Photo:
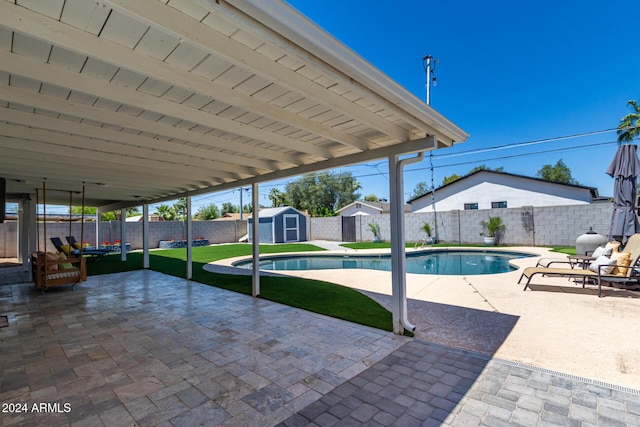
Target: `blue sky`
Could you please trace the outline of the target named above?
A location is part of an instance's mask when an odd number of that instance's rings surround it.
[[[545,164],[554,164],[561,158],[581,184],[598,188],[601,195],[612,195],[613,180],[604,173],[616,150],[616,132],[542,143],[525,147],[451,157],[458,153],[616,128],[621,117],[630,112],[626,101],[640,98],[640,49],[636,22],[640,14],[640,0],[564,0],[560,1],[478,0],[407,0],[400,2],[373,0],[287,0],[290,4],[419,98],[425,100],[425,76],[422,59],[428,53],[439,60],[435,70],[438,85],[432,89],[431,106],[471,135],[466,143],[434,152],[434,181],[437,188],[445,177],[453,174],[464,175],[475,166],[483,164],[493,168],[502,166],[506,172],[532,176]],[[384,199],[389,196],[386,160],[348,168],[362,183],[361,195],[374,194]],[[432,184],[427,161],[407,168],[405,176],[406,197],[420,180]],[[193,198],[194,209],[210,203],[239,202],[238,190]],[[267,195],[274,186],[283,190],[286,181],[264,183],[260,187],[260,203],[268,205]],[[244,204],[250,201],[250,193],[245,193]]]
[[[574,178],[584,185],[597,187],[602,195],[612,195],[613,181],[604,171],[614,156],[617,144],[596,145],[617,140],[615,132],[538,144],[521,148],[454,157],[446,157],[461,152],[615,128],[621,117],[630,112],[626,101],[640,98],[640,48],[634,17],[640,16],[640,2],[633,0],[615,0],[606,2],[591,0],[543,1],[422,1],[384,2],[380,1],[288,0],[290,4],[422,100],[425,100],[425,75],[421,58],[428,54],[439,60],[435,70],[438,85],[432,88],[431,105],[471,135],[466,143],[434,152],[434,181],[437,188],[444,177],[454,174],[463,175],[476,165],[483,164],[493,168],[502,166],[508,172],[532,176],[545,164],[554,164],[561,158],[571,169]],[[427,161],[409,168],[405,176],[405,189],[408,194],[420,180],[432,183]],[[362,193],[388,197],[388,180],[380,177],[361,177]],[[360,166],[349,169],[357,176],[378,172],[373,166]],[[569,147],[582,147],[566,151],[548,152]],[[381,162],[377,168],[386,171],[386,162]]]

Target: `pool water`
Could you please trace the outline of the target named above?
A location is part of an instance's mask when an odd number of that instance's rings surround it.
[[[512,252],[492,251],[435,250],[431,251],[407,254],[406,269],[407,273],[420,274],[455,275],[470,275],[493,274],[509,272],[517,269],[508,262],[513,259],[536,256],[532,254]],[[260,269],[272,271],[311,270],[338,269],[367,269],[387,271],[391,271],[391,259],[389,254],[382,255],[301,255],[269,256],[260,258]],[[245,260],[233,264],[237,267],[251,269],[253,264],[251,260]]]

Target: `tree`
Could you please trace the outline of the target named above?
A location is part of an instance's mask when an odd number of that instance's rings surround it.
[[[275,188],[272,188],[269,193],[268,197],[272,204],[272,207],[277,207],[288,204],[287,203],[286,198],[286,194]]]
[[[228,213],[238,213],[239,209],[237,205],[234,205],[230,202],[224,202],[222,205],[221,214],[224,215]]]
[[[115,211],[108,212],[100,213],[100,221],[114,221],[119,219],[119,213],[117,216]],[[95,207],[85,206],[84,211],[84,215],[91,215],[95,216],[97,212],[97,208]],[[126,209],[126,217],[133,216],[138,214],[138,207],[130,207]],[[82,214],[82,206],[71,206],[71,214]]]
[[[378,197],[374,194],[370,194],[370,195],[365,196],[364,201],[367,202],[378,202],[380,201]]]
[[[200,207],[195,215],[195,218],[201,220],[212,220],[220,217],[220,211],[216,204],[211,203],[211,204],[204,206]]]
[[[414,199],[428,193],[430,191],[430,187],[426,182],[422,181],[416,184],[413,191],[410,195],[409,197],[410,199]]]
[[[485,170],[499,172],[503,172],[504,168],[503,167],[493,168],[487,167],[486,165],[482,164],[471,169],[467,175],[469,175],[478,171]]]
[[[462,176],[455,174],[453,174],[444,178],[443,177],[442,186],[443,186],[462,178]]]
[[[357,200],[361,195],[356,191],[361,188],[359,183],[350,172],[335,173],[325,172],[306,174],[301,178],[295,181],[288,183],[286,187],[286,199],[292,207],[301,210],[306,210],[313,216],[331,216],[335,214],[335,211]]]
[[[629,100],[628,105],[633,108],[634,112],[625,115],[620,121],[617,132],[618,136],[618,142],[630,142],[639,137],[640,135],[640,106],[637,101]]]
[[[503,167],[493,168],[487,167],[484,163],[471,169],[465,176],[465,177],[479,171],[483,170],[499,172],[503,172],[504,168]],[[453,174],[444,178],[443,179],[442,184],[443,186],[464,177],[456,174]]]
[[[172,221],[176,219],[177,215],[177,214],[174,208],[165,204],[160,204],[162,205],[157,206],[156,211],[154,214],[160,216],[166,221]]]
[[[175,219],[182,221],[186,219],[187,215],[187,198],[185,197],[181,197],[173,206],[173,208],[176,214],[176,218]]]
[[[572,177],[570,168],[560,159],[554,166],[548,164],[544,165],[537,173],[537,177],[550,181],[557,182],[567,184],[579,185],[579,182]]]
[[[115,211],[110,211],[108,212],[103,213],[100,215],[101,221],[114,221],[118,220],[118,218]]]

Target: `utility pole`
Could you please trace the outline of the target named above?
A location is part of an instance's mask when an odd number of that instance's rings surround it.
[[[240,207],[239,211],[240,215],[240,220],[243,220],[243,190],[248,192],[250,188],[246,188],[240,187]]]
[[[426,77],[426,81],[425,85],[426,89],[426,101],[427,105],[431,105],[431,83],[435,88],[437,81],[434,73],[436,64],[440,61],[434,58],[430,55],[428,55],[423,58],[423,63],[425,71]]]
[[[426,104],[430,106],[431,104],[431,83],[435,87],[437,83],[434,71],[438,60],[433,58],[430,54],[423,58],[423,64],[425,72],[426,82],[425,81],[426,97]],[[438,225],[435,198],[434,170],[433,165],[433,150],[431,150],[429,155],[431,176],[431,180],[432,188],[431,192],[432,206],[434,214],[434,226],[435,242],[438,242]]]

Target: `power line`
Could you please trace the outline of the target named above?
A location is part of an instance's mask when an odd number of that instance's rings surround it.
[[[607,129],[575,134],[543,139],[536,140],[516,143],[512,143],[496,146],[478,149],[463,151],[458,153],[444,154],[434,154],[434,157],[442,158],[455,157],[499,150],[508,149],[541,144],[546,143],[589,136],[599,135],[619,130],[616,128],[614,129]]]
[[[519,157],[526,157],[556,152],[577,150],[580,149],[589,149],[617,143],[617,141],[607,141],[609,142],[604,142],[585,145],[568,147],[546,150],[534,152],[517,154],[490,158],[486,159],[454,163],[438,166],[434,166],[435,169],[476,163],[480,161],[490,161],[501,160]],[[409,170],[408,171],[428,170],[430,167],[425,167],[421,168],[417,168]]]

